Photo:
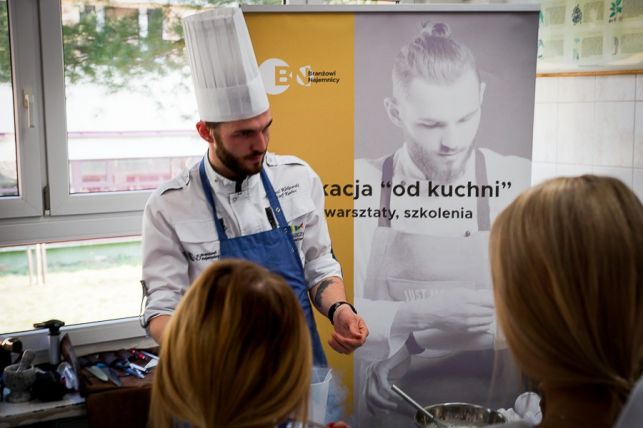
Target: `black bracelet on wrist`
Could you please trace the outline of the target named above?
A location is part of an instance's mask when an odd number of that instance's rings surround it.
[[[333,318],[336,311],[338,307],[344,304],[348,305],[355,314],[357,314],[357,312],[353,305],[346,301],[338,301],[333,304],[329,309],[327,317],[328,317],[332,325],[334,325]]]

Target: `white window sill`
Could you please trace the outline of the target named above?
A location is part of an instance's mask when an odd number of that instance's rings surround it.
[[[136,348],[147,348],[157,346],[156,342],[151,338],[141,326],[138,317],[120,319],[75,325],[65,326],[60,329],[61,337],[64,333],[68,334],[77,356],[101,352],[110,350]],[[32,350],[36,354],[35,365],[48,361],[48,352],[49,348],[48,333],[47,329],[43,329],[0,335],[0,341],[8,337],[16,337],[20,339],[24,349]]]

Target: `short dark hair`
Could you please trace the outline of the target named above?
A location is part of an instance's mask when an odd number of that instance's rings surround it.
[[[205,125],[208,130],[212,135],[215,141],[219,144],[221,140],[219,129],[219,125],[220,126],[222,122],[212,122],[204,121]]]
[[[217,128],[221,123],[222,122],[214,122],[204,121],[205,124],[208,129],[213,130]]]

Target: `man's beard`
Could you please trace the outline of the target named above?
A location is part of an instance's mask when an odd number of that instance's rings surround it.
[[[474,144],[471,144],[461,161],[450,166],[446,166],[440,162],[436,162],[434,158],[425,154],[420,150],[418,154],[410,146],[410,154],[413,161],[417,166],[425,175],[428,180],[433,180],[440,183],[450,183],[461,177],[465,171],[467,162],[472,154],[474,148]]]
[[[244,167],[241,161],[226,149],[220,141],[216,141],[215,148],[215,154],[224,166],[240,178],[256,174],[261,170],[263,163],[263,157],[266,152],[255,152],[248,156],[262,155],[262,159],[256,167],[252,168],[248,168]]]

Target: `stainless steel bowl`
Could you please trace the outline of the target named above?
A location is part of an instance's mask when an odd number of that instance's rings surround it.
[[[505,417],[498,412],[481,406],[465,403],[445,403],[427,406],[424,408],[442,422],[449,427],[480,427],[492,424],[502,424],[506,422]],[[430,422],[427,416],[418,410],[415,416],[415,422],[418,427],[427,428],[436,428],[435,424]]]

